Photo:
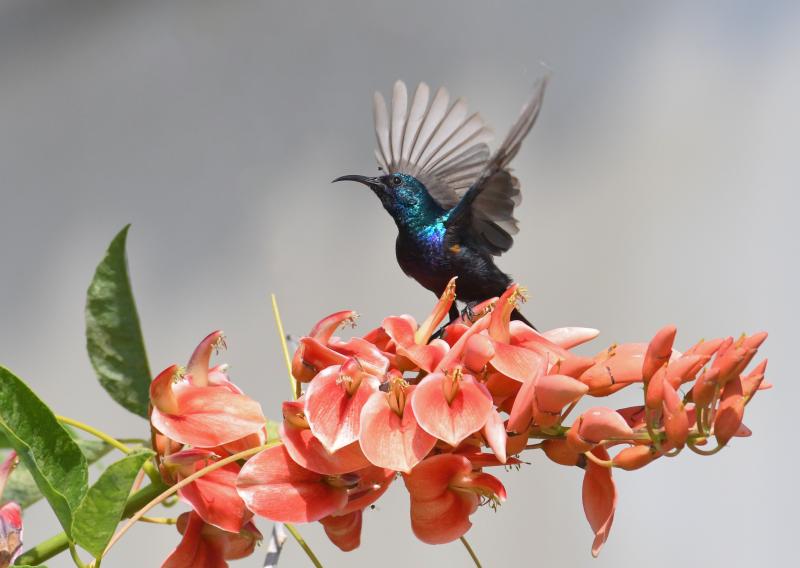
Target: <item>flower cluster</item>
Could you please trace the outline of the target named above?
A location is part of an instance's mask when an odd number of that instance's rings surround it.
[[[742,421],[745,405],[764,387],[765,361],[745,372],[767,334],[701,341],[682,353],[673,348],[676,331],[671,325],[660,330],[650,342],[615,345],[590,358],[575,353],[572,348],[596,338],[597,330],[571,327],[541,333],[510,318],[522,294],[516,285],[437,332],[456,297],[453,280],[422,325],[409,315],[389,317],[364,336],[343,340],[334,335],[342,325],[354,322],[355,312],[337,312],[319,322],[301,342],[292,360],[292,376],[306,386],[297,398],[284,402],[279,443],[266,444],[262,409],[229,381],[223,367],[208,368],[211,351],[222,343],[220,331],[203,340],[185,370],[170,366],[151,385],[152,425],[163,478],[172,484],[233,453],[264,447],[243,464],[229,463],[181,488],[180,496],[194,508],[182,525],[184,539],[164,566],[191,566],[199,557],[214,559],[208,566],[225,566],[225,560],[248,554],[260,536],[250,520],[254,513],[277,522],[320,522],[331,541],[344,551],[359,547],[363,511],[381,497],[399,475],[409,493],[412,532],[425,543],[440,544],[460,538],[471,528],[470,516],[482,505],[496,506],[507,498],[499,478],[485,471],[495,466],[522,464],[518,457],[525,449],[540,449],[555,463],[584,468],[583,504],[594,538],[592,553],[596,555],[609,535],[617,497],[611,469],[633,470],[688,448],[700,454],[714,454],[733,437],[750,435]],[[568,425],[568,417],[582,399],[608,396],[635,383],[643,386],[644,400],[640,406],[618,409],[591,405]]]

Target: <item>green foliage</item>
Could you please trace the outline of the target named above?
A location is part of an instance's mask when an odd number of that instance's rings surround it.
[[[127,499],[137,475],[144,463],[155,454],[149,450],[139,450],[110,465],[92,486],[75,512],[72,527],[72,536],[77,543],[96,557],[100,556],[113,535],[116,527],[123,515]]]
[[[129,277],[125,247],[129,225],[123,228],[110,243],[105,256],[98,266],[87,292],[86,315],[86,333],[88,354],[100,383],[115,401],[130,411],[144,418],[148,418],[149,388],[151,377],[137,311]]]
[[[2,497],[2,501],[15,501],[24,509],[39,501],[43,496],[30,472],[24,463],[19,463],[9,478]],[[66,428],[77,444],[90,466],[112,450],[111,446],[101,441],[83,439],[76,436],[70,428]],[[0,447],[9,448],[8,439],[3,435],[0,439]],[[0,452],[0,462],[5,458],[5,452]]]
[[[66,532],[70,533],[73,511],[78,507],[88,488],[88,468],[86,459],[77,444],[70,435],[58,422],[54,414],[30,389],[24,382],[4,367],[0,367],[0,429],[5,435],[11,447],[16,450],[21,463],[25,465],[42,493],[47,499]]]

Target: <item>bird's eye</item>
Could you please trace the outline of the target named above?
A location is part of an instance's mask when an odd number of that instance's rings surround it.
[[[393,187],[397,187],[401,185],[402,183],[402,179],[398,176],[395,175],[390,178],[390,185]]]

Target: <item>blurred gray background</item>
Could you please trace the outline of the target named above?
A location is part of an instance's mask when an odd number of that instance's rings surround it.
[[[288,332],[303,334],[322,316],[347,307],[360,311],[362,332],[393,312],[424,316],[435,298],[403,275],[394,261],[395,226],[368,190],[353,184],[329,185],[335,175],[375,172],[370,102],[373,89],[389,90],[395,78],[446,86],[482,112],[502,137],[546,63],[554,72],[539,121],[514,164],[525,191],[516,246],[499,262],[532,292],[524,312],[542,328],[581,324],[602,329],[593,352],[615,342],[646,340],[664,323],[679,326],[678,349],[698,339],[764,329],[772,333],[762,352],[770,358],[769,376],[777,389],[759,395],[745,417],[755,434],[709,459],[686,453],[634,473],[618,472],[619,503],[611,538],[596,562],[588,555],[592,537],[581,508],[581,472],[551,464],[535,453],[523,471],[499,472],[510,498],[497,512],[479,510],[469,538],[486,565],[628,566],[791,565],[798,527],[797,456],[790,442],[800,387],[793,367],[798,311],[798,133],[800,129],[800,6],[790,2],[649,3],[627,2],[149,2],[2,0],[0,6],[0,361],[22,377],[55,409],[121,436],[145,436],[145,422],[118,408],[97,384],[85,354],[83,309],[86,286],[109,240],[130,221],[129,259],[152,369],[185,362],[198,341],[215,328],[227,330],[232,377],[275,418],[289,393],[267,296],[277,293]],[[403,485],[399,482],[366,516],[361,549],[346,555],[330,545],[318,525],[301,528],[326,566],[470,566],[461,544],[430,547],[412,537]],[[158,566],[179,540],[173,528],[142,524],[117,546],[103,566]],[[43,504],[26,513],[27,544],[34,544],[57,530],[55,518]],[[308,566],[296,544],[288,542],[282,566]],[[263,550],[234,566],[260,566]],[[64,555],[48,563],[52,568],[72,565]],[[620,406],[639,396],[633,391],[621,397]]]

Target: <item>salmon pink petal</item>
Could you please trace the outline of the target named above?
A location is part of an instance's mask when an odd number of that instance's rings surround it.
[[[549,361],[541,354],[521,346],[495,342],[494,344],[495,354],[491,361],[491,366],[499,372],[517,381],[524,382],[544,372]]]
[[[519,433],[527,432],[533,416],[533,405],[535,390],[536,377],[532,377],[523,383],[516,396],[510,413],[507,425],[508,431]]]
[[[689,417],[679,396],[676,391],[669,382],[665,382],[663,389],[663,419],[665,432],[667,440],[673,447],[682,448],[688,438],[690,426]]]
[[[254,551],[256,546],[264,538],[252,522],[247,522],[238,533],[232,533],[207,524],[203,528],[201,532],[201,538],[220,551],[224,559],[229,560],[241,559],[251,555]]]
[[[659,330],[650,342],[646,352],[642,367],[642,375],[644,381],[649,381],[656,371],[662,367],[668,362],[672,354],[672,348],[677,331],[675,325],[668,325]]]
[[[638,445],[636,446],[631,446],[620,451],[612,460],[614,466],[627,471],[632,471],[641,468],[655,460],[663,454],[655,450],[652,446],[646,445]]]
[[[352,551],[360,546],[360,541],[362,525],[362,511],[358,510],[348,514],[339,516],[328,516],[323,518],[318,521],[322,524],[326,534],[333,544],[345,552]]]
[[[468,340],[466,344],[463,359],[466,369],[474,373],[480,373],[494,356],[495,351],[491,340],[486,335],[473,335]]]
[[[738,432],[742,422],[745,404],[745,399],[743,395],[741,379],[737,377],[725,384],[722,394],[718,410],[714,422],[714,434],[719,445],[724,446]]]
[[[188,363],[186,372],[194,386],[203,387],[209,385],[209,375],[210,359],[212,351],[225,348],[225,341],[224,334],[220,329],[210,334],[202,340],[193,353]]]
[[[355,311],[349,310],[345,310],[334,313],[319,321],[309,333],[309,337],[316,339],[322,344],[326,344],[336,330],[342,326],[347,324],[354,326],[358,315]]]
[[[524,297],[518,284],[515,283],[510,285],[500,297],[496,304],[491,316],[489,327],[489,336],[496,342],[506,344],[510,343],[511,339],[510,326],[510,318],[513,311],[516,307],[519,299]]]
[[[365,372],[380,377],[384,375],[389,369],[389,360],[381,351],[378,347],[362,338],[355,337],[345,341],[340,340],[337,338],[332,338],[328,344],[330,348],[348,357],[357,359]]]
[[[230,463],[201,477],[194,482],[180,489],[179,494],[184,500],[191,504],[197,514],[207,523],[229,532],[238,533],[247,522],[252,518],[252,514],[246,507],[236,490],[236,481],[241,468],[238,464]],[[198,471],[213,462],[198,461],[193,470]]]
[[[407,473],[432,450],[436,443],[436,438],[421,428],[417,422],[412,405],[406,403],[401,418],[390,406],[388,400],[389,394],[379,391],[373,393],[362,409],[361,416],[361,434],[359,440],[360,446],[368,460],[377,466]],[[413,390],[412,386],[405,391],[409,396]]]
[[[505,425],[502,418],[497,411],[493,410],[489,412],[489,417],[483,428],[482,433],[487,443],[502,464],[507,461],[506,449],[508,441],[508,437]]]
[[[571,349],[577,346],[592,340],[598,336],[600,332],[596,329],[579,327],[563,327],[543,332],[542,336],[559,346],[565,349]]]
[[[309,382],[321,371],[326,368],[335,365],[341,365],[347,360],[346,356],[339,353],[328,347],[316,339],[309,337],[305,337],[300,339],[299,345],[292,359],[292,374],[299,382]]]
[[[257,514],[277,522],[312,522],[329,515],[342,508],[347,503],[347,494],[345,489],[327,484],[324,480],[324,476],[306,469],[295,463],[284,446],[274,446],[263,451],[249,459],[242,468],[237,481],[237,490],[249,509]]]
[[[237,394],[221,388],[191,386],[178,391],[176,398],[179,412],[172,414],[163,413],[155,407],[152,413],[151,421],[154,427],[166,436],[183,444],[207,448],[223,445],[257,432],[264,426],[265,420],[259,403],[244,395]]]
[[[536,406],[538,410],[550,413],[559,413],[567,405],[577,401],[588,391],[588,387],[584,383],[566,375],[553,374],[539,377],[536,381],[535,398]]]
[[[464,333],[459,336],[457,341],[453,343],[450,349],[437,365],[434,371],[446,371],[461,365],[461,361],[468,343],[472,337],[485,331],[489,325],[490,319],[489,315],[485,315],[468,327]]]
[[[585,472],[582,491],[584,513],[595,535],[592,547],[592,556],[597,557],[601,548],[608,538],[614,516],[617,500],[617,494],[610,468],[600,466],[588,459]],[[603,447],[596,447],[591,452],[602,460],[609,460],[609,455]]]
[[[384,319],[382,323],[382,327],[393,341],[399,346],[406,346],[415,344],[415,338],[416,324],[414,320],[411,316],[406,315],[404,316],[391,316]]]
[[[599,391],[613,386],[630,384],[642,381],[642,366],[647,344],[641,343],[619,345],[601,353],[595,357],[597,363],[580,375],[579,379],[589,387],[588,395],[594,395]]]
[[[491,396],[485,386],[479,383],[471,375],[462,375],[455,371],[450,376],[440,372],[430,374],[423,379],[411,395],[411,402],[417,422],[427,432],[453,446],[457,446],[461,441],[473,433],[481,429],[486,422],[493,407]],[[446,389],[453,396],[449,402],[446,396]]]
[[[225,560],[221,551],[202,537],[202,532],[205,524],[198,514],[193,513],[185,513],[179,517],[177,527],[183,535],[181,542],[165,561],[160,568],[192,568],[200,566],[211,568],[228,568],[228,564]]]
[[[436,330],[444,319],[448,314],[451,307],[456,298],[456,281],[457,277],[452,277],[448,283],[431,313],[415,332],[415,342],[418,344],[424,344],[428,343],[431,336]]]
[[[355,442],[333,453],[328,452],[322,444],[308,428],[299,428],[283,422],[280,429],[280,435],[284,445],[294,461],[309,470],[325,475],[338,475],[352,472],[366,467],[371,464],[364,455],[358,443]]]
[[[357,441],[360,430],[360,418],[361,410],[372,393],[378,390],[381,382],[375,377],[355,370],[356,377],[348,374],[348,370],[341,366],[334,366],[321,371],[309,385],[305,397],[305,415],[312,432],[328,451],[332,453]]]
[[[410,513],[413,534],[420,540],[428,544],[444,544],[457,539],[464,535],[472,526],[469,516],[477,509],[480,501],[476,495],[457,495],[452,492],[447,492],[439,498],[428,501],[411,500]]]

